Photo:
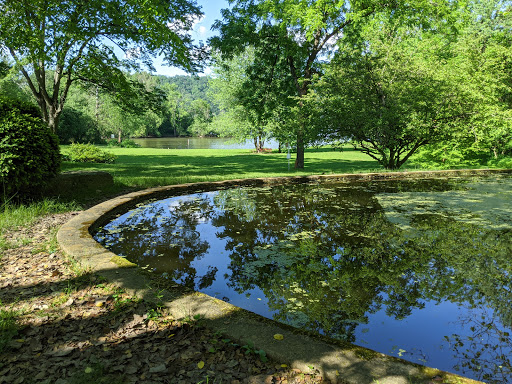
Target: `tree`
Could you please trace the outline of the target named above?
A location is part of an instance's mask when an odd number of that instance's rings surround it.
[[[428,146],[421,156],[421,161],[430,161],[447,166],[464,163],[474,165],[482,164],[491,159],[491,162],[499,162],[512,154],[512,20],[511,15],[512,5],[511,1],[495,0],[471,1],[467,8],[465,16],[467,20],[457,38],[450,46],[450,59],[447,64],[451,68],[450,75],[455,83],[460,84],[466,102],[469,119],[455,130],[450,140],[436,145]]]
[[[326,138],[339,140],[350,139],[355,147],[376,160],[386,169],[398,169],[422,146],[438,142],[449,137],[453,125],[469,116],[463,93],[451,74],[451,67],[444,64],[448,52],[445,48],[450,43],[448,35],[434,31],[421,31],[419,27],[397,27],[382,18],[376,17],[355,40],[348,38],[341,40],[339,51],[315,89],[316,93],[307,101],[310,108],[318,112],[312,116],[326,129]]]
[[[52,131],[56,130],[71,85],[76,82],[92,83],[105,89],[123,91],[114,93],[120,102],[124,97],[133,98],[141,88],[134,89],[122,70],[139,69],[142,64],[151,69],[152,58],[160,54],[164,55],[166,64],[182,67],[187,70],[195,70],[201,50],[193,47],[191,38],[188,34],[194,20],[202,14],[193,0],[146,0],[143,5],[139,0],[76,0],[72,1],[52,0],[5,0],[0,3],[0,50],[7,50],[16,64],[16,69],[22,73],[38,103],[44,120]]]
[[[262,151],[266,139],[270,137],[271,133],[268,128],[270,118],[269,113],[275,106],[265,89],[258,82],[247,70],[254,62],[256,53],[254,47],[247,47],[244,52],[234,56],[230,59],[224,59],[221,54],[214,54],[213,59],[213,74],[209,81],[209,89],[211,97],[219,108],[220,112],[212,121],[212,129],[222,135],[230,137],[240,142],[244,142],[249,139],[254,140],[255,151]]]
[[[289,116],[293,120],[289,126],[295,133],[297,154],[295,168],[304,168],[304,148],[308,141],[306,124],[307,114],[303,107],[303,98],[308,94],[313,76],[319,72],[320,64],[327,59],[337,40],[348,27],[357,23],[380,9],[391,6],[384,2],[343,2],[336,0],[299,1],[283,0],[229,0],[234,6],[230,9],[223,10],[223,21],[213,25],[220,32],[220,36],[211,39],[210,43],[221,50],[223,54],[230,55],[241,52],[247,45],[254,45],[258,50],[257,59],[252,67],[255,73],[265,74],[266,84],[271,84],[276,74],[287,75],[288,84],[293,87],[293,92],[286,95],[297,97],[297,108]]]
[[[198,136],[205,136],[210,134],[210,129],[209,124],[212,120],[211,105],[206,101],[202,99],[197,99],[192,102],[192,109],[193,123],[189,128],[192,133]]]

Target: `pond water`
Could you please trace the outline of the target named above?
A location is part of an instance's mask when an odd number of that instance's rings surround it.
[[[138,144],[145,148],[183,149],[254,149],[254,144],[250,139],[244,143],[235,143],[231,138],[218,138],[208,137],[204,138],[194,137],[163,137],[161,138],[138,138],[132,139]],[[278,143],[273,140],[268,140],[265,144],[265,148],[278,149]]]
[[[411,361],[492,383],[512,383],[512,240],[512,177],[497,176],[492,178],[450,179],[285,185],[260,188],[238,188],[180,196],[142,204],[111,222],[95,234],[95,238],[110,250],[166,278],[280,322],[316,332]]]

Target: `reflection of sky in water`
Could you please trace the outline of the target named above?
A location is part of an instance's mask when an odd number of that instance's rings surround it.
[[[216,278],[209,287],[201,289],[202,292],[214,297],[259,314],[271,318],[272,313],[267,306],[268,302],[262,290],[257,287],[240,294],[227,287],[225,281],[221,277],[228,276],[232,273],[228,268],[231,260],[230,254],[226,249],[226,240],[217,238],[216,233],[212,229],[210,225],[202,225],[197,228],[201,235],[201,239],[206,240],[210,245],[212,250],[216,250],[205,257],[196,259],[189,265],[199,271],[207,271],[209,266],[213,265],[218,269]],[[196,278],[196,287],[199,283],[200,278]],[[216,228],[219,232],[223,228]]]
[[[499,181],[487,180],[459,185],[451,181],[435,181],[430,184],[421,181],[360,184],[352,188],[347,184],[282,186],[270,188],[242,188],[170,198],[142,206],[121,216],[99,231],[96,238],[114,252],[185,285],[264,316],[353,342],[359,345],[415,362],[490,382],[507,383],[512,369],[509,360],[498,361],[491,347],[495,347],[506,357],[512,355],[511,341],[499,319],[512,323],[511,267],[509,257],[512,253],[510,232],[502,229],[511,226],[512,179],[504,178]],[[480,360],[490,360],[488,366],[470,363],[480,350]],[[486,307],[493,304],[498,315],[493,317],[494,311]]]

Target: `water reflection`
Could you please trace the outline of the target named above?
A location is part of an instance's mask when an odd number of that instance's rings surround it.
[[[242,188],[171,198],[139,207],[114,221],[97,234],[97,239],[116,253],[173,280],[279,321],[408,359],[490,382],[510,382],[512,343],[509,332],[512,327],[512,302],[511,281],[512,227],[511,178],[462,181],[455,180],[278,186],[270,188]]]

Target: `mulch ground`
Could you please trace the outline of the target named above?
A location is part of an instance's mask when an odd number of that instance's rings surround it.
[[[261,360],[249,346],[240,345],[206,328],[199,323],[178,321],[159,309],[127,295],[98,276],[84,272],[61,253],[55,239],[56,230],[76,212],[45,217],[33,225],[3,234],[9,246],[3,250],[0,261],[0,309],[6,313],[15,313],[19,327],[17,333],[6,340],[5,333],[0,335],[5,345],[0,344],[0,384],[41,383],[55,384],[100,383],[176,383],[180,384],[217,383],[231,384],[254,383],[327,383],[315,372],[303,372],[284,366],[279,362]]]

